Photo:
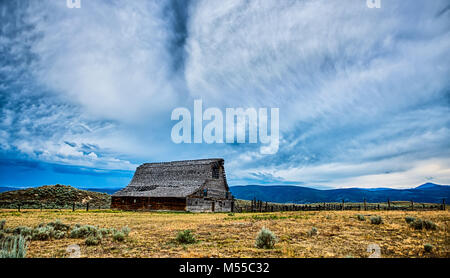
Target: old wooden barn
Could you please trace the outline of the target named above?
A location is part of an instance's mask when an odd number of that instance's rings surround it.
[[[145,163],[138,167],[129,185],[123,189],[113,194],[111,206],[113,209],[130,210],[167,210],[201,212],[228,212],[233,211],[234,202],[227,183],[223,159],[204,159],[200,160],[193,160],[155,163]]]

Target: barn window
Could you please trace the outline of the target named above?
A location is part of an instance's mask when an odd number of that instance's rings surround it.
[[[136,199],[134,199],[134,203],[136,203]]]
[[[212,169],[212,178],[217,179],[219,179],[219,167],[215,166],[213,166]]]
[[[209,190],[205,189],[203,191],[203,196],[206,197],[207,195],[207,191]]]

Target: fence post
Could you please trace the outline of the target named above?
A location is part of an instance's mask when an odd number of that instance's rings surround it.
[[[19,202],[18,207],[18,212],[22,211],[21,210],[21,204]]]
[[[41,202],[40,204],[40,209],[41,213],[43,209],[43,206]]]
[[[72,205],[72,210],[74,213],[75,209],[75,201]]]
[[[445,197],[442,202],[442,207],[444,211],[446,210]]]
[[[366,197],[365,199],[364,197],[364,210],[367,211]]]
[[[345,206],[344,200],[343,198],[342,203],[342,210],[344,210],[344,204]]]
[[[86,205],[86,211],[89,211],[89,202],[87,202]]]
[[[389,197],[387,201],[388,205],[388,210],[390,210],[390,201]]]
[[[411,210],[414,210],[414,203],[412,199],[411,202]]]

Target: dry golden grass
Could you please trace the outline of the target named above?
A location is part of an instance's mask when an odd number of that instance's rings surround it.
[[[132,229],[129,236],[123,243],[114,242],[109,236],[98,246],[86,246],[83,239],[67,239],[44,241],[31,241],[28,251],[27,257],[67,257],[66,248],[72,244],[80,244],[82,257],[251,257],[368,257],[367,246],[372,243],[377,244],[381,247],[381,257],[450,257],[449,221],[450,217],[449,211],[363,211],[359,212],[351,211],[293,212],[227,214],[223,213],[205,213],[201,214],[148,212],[78,211],[49,211],[29,210],[21,212],[0,209],[0,219],[6,219],[6,228],[24,225],[32,227],[41,223],[59,219],[68,224],[88,224],[108,228],[120,228],[126,225]],[[279,240],[274,249],[268,250],[254,248],[256,235],[263,226],[275,233]],[[411,229],[404,220],[406,215],[430,220],[438,224],[438,230],[432,231]],[[177,231],[191,229],[200,242],[190,245],[180,245],[174,242]],[[383,216],[383,225],[371,225],[369,217],[375,215]],[[434,246],[433,253],[424,253],[424,246],[428,243]],[[317,235],[310,237],[306,234],[313,226],[319,230]],[[358,213],[366,216],[366,221],[360,221],[355,217]]]

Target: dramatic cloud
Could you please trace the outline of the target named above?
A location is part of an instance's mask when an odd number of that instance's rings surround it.
[[[351,1],[276,0],[120,1],[84,0],[80,9],[67,9],[65,0],[43,1],[5,1],[1,3],[0,64],[0,147],[2,155],[12,161],[26,160],[101,171],[132,170],[142,162],[213,157],[225,157],[229,183],[291,184],[339,187],[413,186],[429,180],[439,183],[450,184],[450,65],[449,7],[447,1],[384,1],[381,9],[368,9],[365,0]],[[274,107],[280,108],[280,144],[275,155],[261,155],[258,144],[174,144],[171,140],[171,111],[178,106],[192,109],[194,99],[201,99],[206,107]],[[103,185],[96,178],[95,185]]]

